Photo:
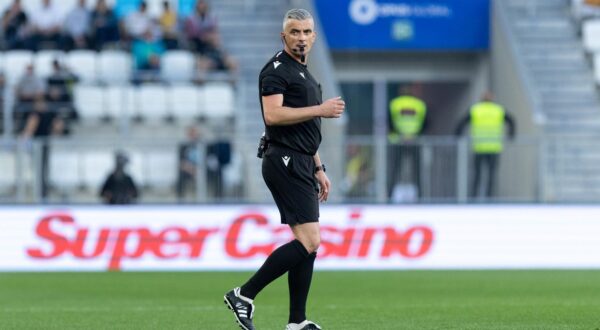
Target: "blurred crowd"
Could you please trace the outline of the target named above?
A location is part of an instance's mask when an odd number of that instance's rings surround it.
[[[20,0],[15,0],[2,14],[2,27],[5,50],[24,49],[34,51],[49,49],[68,51],[76,49],[87,49],[99,51],[106,49],[119,49],[131,51],[136,68],[140,70],[159,70],[161,56],[167,50],[184,49],[192,51],[197,57],[197,66],[199,70],[210,71],[234,71],[237,67],[236,62],[227,54],[222,45],[216,17],[210,10],[208,3],[204,0],[198,0],[192,12],[183,18],[172,7],[170,1],[163,1],[162,12],[156,19],[150,15],[146,1],[140,1],[138,8],[119,19],[114,11],[105,0],[97,0],[91,10],[86,0],[79,0],[76,6],[70,9],[63,18],[60,1],[40,0],[41,6],[35,10],[28,12],[23,8]]]

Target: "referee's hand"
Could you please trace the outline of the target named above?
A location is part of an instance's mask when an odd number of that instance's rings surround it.
[[[321,105],[321,108],[323,113],[322,117],[329,118],[339,118],[345,110],[345,101],[341,99],[341,95],[327,100]]]

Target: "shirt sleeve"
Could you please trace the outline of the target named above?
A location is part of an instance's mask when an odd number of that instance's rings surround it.
[[[262,83],[261,96],[266,96],[278,94],[283,94],[286,89],[288,84],[284,77],[279,74],[270,73],[262,78]]]

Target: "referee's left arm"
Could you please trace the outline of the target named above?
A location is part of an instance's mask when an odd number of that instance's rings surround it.
[[[316,171],[315,176],[318,182],[320,187],[319,192],[319,201],[322,202],[327,200],[329,192],[331,187],[331,183],[322,167],[322,163],[319,156],[318,152],[313,156],[316,168],[321,168],[320,170]]]

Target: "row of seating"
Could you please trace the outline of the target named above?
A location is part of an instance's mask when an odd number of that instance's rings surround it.
[[[196,119],[220,120],[233,118],[235,106],[235,97],[233,88],[229,83],[221,82],[212,82],[201,85],[183,84],[168,85],[146,84],[138,86],[132,85],[113,85],[105,86],[78,84],[74,89],[74,102],[81,119],[92,122],[108,118],[141,118],[153,121],[165,119],[172,119],[184,121]]]
[[[593,56],[594,75],[596,82],[600,87],[600,19],[590,19],[584,21],[582,27],[582,35],[583,43],[585,50]]]
[[[58,191],[71,191],[82,188],[94,191],[98,190],[114,167],[114,150],[106,149],[76,150],[69,150],[55,147],[51,152],[49,160],[49,183]],[[174,187],[177,181],[178,171],[178,157],[176,147],[172,149],[157,149],[152,151],[136,149],[126,150],[130,160],[127,171],[132,177],[137,185],[141,188],[160,189],[169,189]],[[15,186],[17,167],[17,156],[13,153],[0,150],[0,193]],[[241,157],[235,152],[232,156],[232,162],[224,168],[223,176],[224,186],[232,186],[240,183],[242,179],[241,166]],[[31,182],[33,175],[32,159],[27,156],[21,158],[26,164],[20,164],[25,182]]]
[[[119,50],[106,50],[99,52],[88,50],[75,50],[67,53],[54,50],[43,50],[36,53],[25,50],[13,50],[0,53],[0,66],[8,83],[15,84],[23,74],[27,65],[34,64],[36,72],[40,77],[48,77],[52,72],[52,62],[56,59],[63,63],[84,83],[100,82],[109,84],[130,82],[133,77],[133,61],[130,53]],[[160,78],[168,82],[188,82],[197,77],[196,60],[192,52],[185,50],[169,50],[161,58],[161,65]]]
[[[80,0],[55,0],[51,2],[56,6],[57,10],[63,17],[67,15],[69,11],[76,7],[79,1]],[[159,17],[162,12],[162,5],[165,0],[145,0],[148,6],[148,12],[151,17]],[[42,0],[20,0],[23,8],[26,13],[31,13],[39,9],[42,5]],[[0,0],[0,12],[4,12],[13,2],[15,0]],[[136,1],[126,1],[128,2],[123,5],[130,10],[137,10]],[[107,5],[111,8],[115,8],[116,4],[124,0],[106,0]],[[88,0],[86,3],[86,8],[93,9],[96,3],[96,0]],[[177,9],[177,6],[172,5],[173,9]],[[179,1],[169,1],[173,4]],[[120,15],[125,13],[119,12]]]

